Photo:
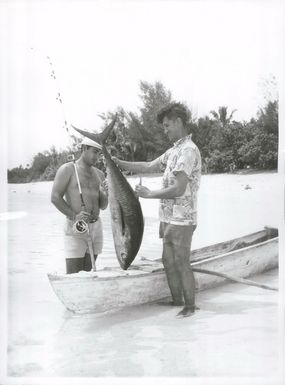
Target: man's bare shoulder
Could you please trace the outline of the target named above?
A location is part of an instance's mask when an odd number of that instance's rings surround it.
[[[59,170],[64,170],[68,171],[69,170],[71,171],[73,168],[74,167],[73,162],[69,162],[62,164],[59,168]]]
[[[63,164],[59,167],[56,173],[53,184],[53,192],[59,193],[63,196],[72,177],[72,164],[71,162]]]
[[[73,171],[73,162],[68,162],[63,164],[58,168],[57,173],[57,174],[64,175],[62,174],[71,175]]]

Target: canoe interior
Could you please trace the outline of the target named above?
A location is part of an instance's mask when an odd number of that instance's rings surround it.
[[[278,237],[278,229],[270,228],[265,228],[264,230],[241,237],[237,238],[224,242],[218,243],[214,245],[205,247],[195,250],[191,251],[191,262],[194,262],[210,258],[216,255],[230,253],[230,252],[244,248],[258,244],[276,237]]]
[[[191,264],[206,262],[212,258],[223,255],[252,246],[260,244],[274,238],[278,237],[278,230],[273,228],[265,228],[264,230],[247,235],[224,242],[219,243],[201,248],[191,251]],[[162,271],[164,270],[161,259],[149,260],[143,258],[136,263],[130,266],[128,270],[123,270],[119,267],[106,267],[92,274],[89,272],[81,272],[74,274],[48,274],[50,280],[67,280],[73,277],[79,279],[87,280],[88,278],[93,279],[109,279],[116,278],[114,279],[126,278],[138,275]]]
[[[191,251],[191,263],[193,263],[210,258],[217,255],[229,253],[233,251],[237,250],[251,246],[256,245],[265,241],[278,237],[278,229],[275,228],[265,227],[265,229],[245,236],[240,237],[227,241],[204,247],[197,249]],[[153,262],[162,263],[162,259],[161,258],[153,260]],[[129,268],[137,268],[135,264]],[[147,261],[146,263],[143,265],[147,265]],[[140,263],[138,266],[142,265]]]

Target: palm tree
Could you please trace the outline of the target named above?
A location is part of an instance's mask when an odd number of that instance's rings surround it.
[[[235,109],[228,115],[227,109],[229,108],[226,106],[221,106],[218,108],[218,112],[214,111],[215,110],[210,111],[210,113],[218,123],[222,125],[223,128],[229,124],[231,122],[233,115],[237,110]]]

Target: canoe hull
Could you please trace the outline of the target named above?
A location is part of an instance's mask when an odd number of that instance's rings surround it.
[[[63,274],[47,274],[54,291],[68,310],[78,313],[98,313],[121,308],[155,301],[170,296],[167,280],[161,263],[150,263],[140,265],[132,270],[124,271],[114,268],[93,273]],[[229,274],[241,278],[246,278],[278,267],[278,237],[276,237],[251,246],[221,254],[200,259],[190,264],[194,267]],[[226,279],[210,275],[195,273],[196,289],[200,291],[225,283]]]
[[[256,245],[245,248],[244,249],[236,250],[228,254],[221,255],[202,262],[192,263],[193,267],[198,267],[202,269],[206,269],[223,273],[242,278],[246,278],[278,267],[278,238],[275,238]],[[196,286],[197,290],[204,290],[218,285],[224,283],[226,279],[220,277],[198,273],[195,273]]]

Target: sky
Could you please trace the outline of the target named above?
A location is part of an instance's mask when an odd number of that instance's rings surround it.
[[[234,118],[243,121],[255,116],[259,108],[264,103],[265,81],[273,76],[278,80],[283,77],[285,40],[284,35],[285,7],[282,1],[186,1],[150,1],[92,1],[0,1],[1,19],[1,116],[1,129],[5,147],[2,153],[9,168],[30,164],[35,154],[51,148],[63,149],[70,144],[70,138],[63,127],[64,121],[84,129],[100,130],[101,122],[96,114],[114,110],[120,105],[126,110],[138,112],[142,104],[139,94],[139,84],[141,80],[153,83],[158,80],[170,91],[175,100],[186,102],[197,118],[225,104],[229,110],[237,109]],[[62,105],[56,98],[59,91],[62,98]],[[53,69],[57,80],[50,76]]]

